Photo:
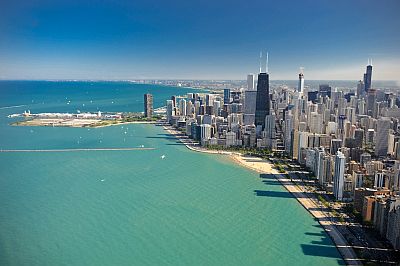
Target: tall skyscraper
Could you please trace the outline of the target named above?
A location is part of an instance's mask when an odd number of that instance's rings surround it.
[[[367,91],[372,88],[372,64],[369,60],[368,63],[366,70],[366,73],[364,75],[364,81],[365,91]]]
[[[333,188],[333,192],[336,199],[340,201],[343,199],[344,182],[345,162],[345,157],[343,153],[339,151],[338,151],[335,157],[335,166],[334,175],[333,182],[334,180]]]
[[[269,74],[267,73],[260,73],[258,76],[257,92],[256,101],[255,122],[256,126],[261,125],[263,129],[265,126],[265,117],[269,114],[270,108],[269,86]]]
[[[304,78],[303,69],[301,66],[299,76],[298,91],[299,93],[303,93],[304,89]]]
[[[386,156],[388,151],[389,132],[390,126],[390,119],[388,118],[380,118],[377,122],[377,129],[375,145],[375,155],[378,156]]]
[[[270,110],[270,106],[269,85],[268,62],[268,55],[267,53],[266,67],[266,71],[262,73],[261,66],[261,54],[260,57],[260,72],[258,76],[257,91],[256,100],[255,123],[256,126],[260,126],[265,127],[265,117],[269,114]]]
[[[251,73],[252,74],[248,74],[247,77],[247,90],[254,90],[255,88],[255,75]]]
[[[153,96],[150,94],[144,94],[144,116],[147,118],[152,118],[153,114]]]

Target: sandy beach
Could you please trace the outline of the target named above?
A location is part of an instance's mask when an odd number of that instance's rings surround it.
[[[332,215],[324,210],[314,198],[309,197],[309,193],[307,193],[305,188],[296,184],[284,175],[279,173],[268,160],[243,155],[231,154],[232,159],[241,165],[247,168],[255,171],[259,173],[263,173],[274,174],[276,178],[297,200],[320,224],[331,238],[335,244],[347,265],[362,265],[354,251],[347,241],[338,230],[335,225],[336,221],[332,219]]]

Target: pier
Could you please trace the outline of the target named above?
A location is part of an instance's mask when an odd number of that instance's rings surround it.
[[[149,148],[141,147],[137,147],[135,148],[81,148],[61,149],[0,149],[0,152],[72,152],[93,151],[127,151],[146,150],[153,150],[156,148],[152,148],[148,147]]]

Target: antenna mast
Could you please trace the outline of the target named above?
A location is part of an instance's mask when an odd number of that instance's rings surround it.
[[[259,73],[261,73],[262,69],[262,62],[261,64],[262,56],[262,51],[260,51],[259,66]]]
[[[268,73],[268,58],[269,60],[268,55],[268,51],[266,54],[266,73]]]

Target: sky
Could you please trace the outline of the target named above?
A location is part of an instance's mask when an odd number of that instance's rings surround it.
[[[272,80],[297,78],[299,67],[304,67],[305,78],[311,80],[357,80],[362,78],[368,58],[372,58],[374,68],[373,80],[400,80],[400,0],[333,0],[271,1],[267,0],[241,1],[217,1],[199,0],[195,1],[159,0],[104,1],[64,0],[0,0],[0,79],[198,79],[245,79],[247,74],[259,72],[259,54],[261,50],[269,52],[269,73]]]

